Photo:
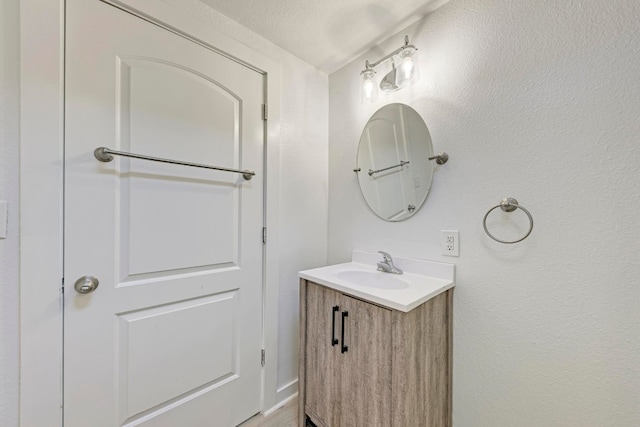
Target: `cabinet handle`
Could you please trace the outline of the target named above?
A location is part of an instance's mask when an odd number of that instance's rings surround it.
[[[335,305],[337,306],[333,306],[332,311],[332,332],[331,345],[334,346],[338,344],[339,342],[337,338],[335,336],[335,315],[339,310],[339,306]]]
[[[345,318],[348,317],[348,311],[343,311],[342,314],[342,323],[341,338],[342,344],[341,349],[341,353],[344,353],[348,351],[348,347],[345,343]]]

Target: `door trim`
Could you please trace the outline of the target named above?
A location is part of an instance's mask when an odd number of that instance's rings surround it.
[[[63,313],[61,293],[63,258],[63,220],[64,52],[64,0],[20,0],[20,91],[21,140],[20,145],[20,361],[20,425],[62,427],[62,361]],[[266,98],[269,105],[269,117],[265,127],[265,223],[269,231],[269,242],[264,251],[263,292],[264,315],[263,328],[263,347],[267,354],[262,379],[263,412],[277,405],[277,388],[279,248],[278,236],[280,93],[280,66],[273,60],[164,3],[145,0],[100,0],[126,10],[204,45],[264,73],[266,81]]]

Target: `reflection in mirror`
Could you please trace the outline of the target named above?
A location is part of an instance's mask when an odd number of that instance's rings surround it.
[[[432,142],[426,124],[415,110],[404,104],[394,103],[382,107],[372,116],[366,125],[359,141],[356,170],[362,194],[369,207],[377,216],[388,221],[401,221],[414,215],[425,201],[430,188],[433,172],[433,164],[429,159],[433,154]]]

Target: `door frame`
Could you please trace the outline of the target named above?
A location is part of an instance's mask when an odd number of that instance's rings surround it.
[[[25,427],[45,425],[55,427],[62,427],[63,377],[63,307],[62,301],[63,253],[64,83],[64,48],[65,0],[20,0],[20,289],[20,425]],[[262,379],[262,411],[266,412],[277,405],[278,299],[279,267],[278,223],[279,211],[280,65],[270,58],[204,24],[183,12],[161,2],[144,0],[101,0],[168,29],[257,70],[265,76],[265,98],[270,110],[265,128],[265,155],[264,216],[270,237],[263,253],[263,347],[267,353]]]

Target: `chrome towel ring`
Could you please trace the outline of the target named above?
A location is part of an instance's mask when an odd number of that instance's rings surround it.
[[[505,244],[510,244],[517,243],[527,238],[531,233],[533,229],[534,223],[533,218],[529,211],[523,207],[519,205],[517,200],[513,198],[505,198],[500,201],[500,203],[489,210],[485,215],[483,221],[483,226],[485,231],[490,238],[498,242]],[[497,208],[501,208],[505,212],[512,212],[517,209],[521,209],[528,217],[530,222],[530,227],[526,234],[521,238],[517,240],[511,241],[507,241],[501,240],[493,236],[489,231],[486,223],[488,215]]]

